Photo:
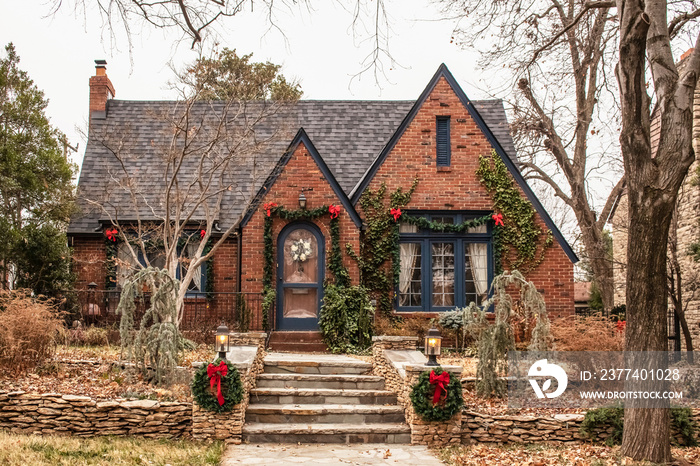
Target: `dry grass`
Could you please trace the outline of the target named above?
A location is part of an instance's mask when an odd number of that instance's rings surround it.
[[[90,438],[39,436],[29,436],[0,432],[0,464],[11,466],[38,465],[60,465],[64,466],[81,465],[102,465],[106,466],[123,465],[218,465],[224,450],[222,441],[208,444],[185,440],[154,440],[138,438],[124,438],[110,437]]]
[[[27,289],[0,293],[0,363],[6,371],[17,372],[41,363],[53,354],[55,339],[63,324],[54,302],[47,299],[32,297]]]
[[[559,446],[535,444],[531,445],[513,444],[502,446],[498,445],[478,444],[480,445],[449,447],[438,451],[439,458],[449,465],[468,466],[494,466],[499,465],[542,466],[623,466],[649,466],[651,463],[634,461],[621,455],[618,447],[595,446],[586,444]],[[686,466],[700,464],[700,448],[672,448],[674,464]]]
[[[554,340],[555,350],[560,351],[624,351],[624,331],[617,330],[614,322],[607,318],[598,316],[581,317],[576,316],[559,319],[551,323],[551,333]]]

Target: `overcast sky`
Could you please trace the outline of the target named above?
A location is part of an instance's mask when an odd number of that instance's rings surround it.
[[[363,61],[373,47],[364,40],[369,36],[353,37],[352,15],[333,2],[322,0],[315,11],[281,11],[276,19],[284,34],[270,29],[263,10],[244,12],[226,22],[227,28],[218,40],[221,47],[236,48],[239,54],[252,53],[255,61],[270,61],[282,65],[285,76],[300,81],[306,99],[416,99],[441,63],[446,64],[471,98],[484,98],[492,90],[475,67],[476,53],[462,50],[451,42],[452,22],[438,21],[438,11],[423,0],[387,0],[392,26],[391,51],[398,65],[393,67],[385,60],[386,78],[380,77],[378,83],[369,72],[353,79],[361,70]],[[26,0],[22,2],[3,2],[0,6],[0,41],[3,46],[13,41],[21,60],[20,67],[27,72],[50,101],[47,112],[53,124],[67,134],[71,144],[80,143],[80,150],[72,157],[79,163],[85,144],[77,128],[86,127],[88,108],[88,78],[94,74],[94,59],[104,58],[108,61],[107,73],[115,87],[117,99],[140,100],[158,100],[175,98],[167,83],[173,76],[169,63],[179,67],[194,60],[197,55],[188,42],[178,43],[179,34],[146,28],[133,37],[131,52],[125,35],[120,30],[113,44],[104,28],[96,11],[90,11],[84,16],[66,8],[51,16],[51,2],[44,0]]]

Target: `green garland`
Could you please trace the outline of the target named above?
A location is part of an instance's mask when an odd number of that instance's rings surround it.
[[[424,371],[419,377],[418,381],[413,387],[410,396],[414,410],[424,421],[445,421],[451,419],[455,414],[459,413],[464,405],[461,382],[460,378],[450,374],[450,381],[447,386],[447,394],[443,403],[439,403],[435,405],[432,403],[435,386],[430,384],[430,371]],[[443,371],[441,367],[436,367],[434,371],[436,375],[440,375]]]
[[[492,215],[489,214],[479,218],[468,220],[458,224],[452,224],[430,221],[423,217],[416,217],[406,214],[402,214],[400,219],[403,222],[415,225],[422,229],[428,229],[432,231],[451,233],[466,233],[469,229],[481,226],[485,224],[492,219]]]
[[[508,269],[520,269],[525,273],[536,268],[544,259],[546,249],[553,244],[553,237],[550,229],[545,232],[535,223],[535,211],[531,203],[523,197],[514,182],[501,158],[493,152],[490,157],[480,157],[477,172],[481,182],[491,195],[496,210],[502,213],[504,223],[498,234],[498,250],[497,273],[499,272],[503,260],[509,260]],[[504,253],[503,249],[506,245],[514,252],[515,258],[511,260],[510,255]]]
[[[270,313],[274,305],[276,294],[273,277],[274,273],[274,244],[272,236],[273,214],[284,220],[293,221],[304,219],[312,220],[329,214],[329,206],[325,205],[311,210],[302,209],[294,210],[289,210],[277,205],[270,206],[266,204],[269,208],[270,215],[265,215],[263,234],[264,246],[262,324],[265,331],[270,330]],[[349,285],[350,279],[349,273],[342,261],[342,251],[340,245],[340,235],[339,216],[330,219],[331,243],[331,250],[328,267],[334,275],[336,284],[344,287]]]
[[[217,398],[216,393],[212,393],[210,382],[207,371],[208,364],[203,364],[194,375],[193,381],[191,387],[193,396],[198,405],[203,409],[219,413],[228,412],[243,399],[243,385],[237,369],[231,362],[226,360],[228,371],[227,375],[221,378],[221,384],[224,401],[224,405],[219,405]],[[222,359],[218,358],[212,363],[218,366]]]

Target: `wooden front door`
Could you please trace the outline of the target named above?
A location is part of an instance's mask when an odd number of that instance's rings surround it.
[[[314,330],[318,328],[318,321],[323,289],[323,283],[325,267],[325,241],[320,231],[314,224],[306,222],[295,222],[285,227],[278,237],[277,278],[277,330]]]

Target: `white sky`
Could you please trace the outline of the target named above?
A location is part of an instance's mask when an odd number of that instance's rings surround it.
[[[286,36],[274,30],[264,33],[268,28],[263,11],[245,12],[226,21],[227,30],[220,38],[220,47],[236,48],[239,54],[253,53],[253,61],[269,61],[283,65],[283,74],[300,82],[306,99],[416,99],[439,65],[444,61],[470,98],[484,98],[488,89],[475,65],[477,54],[460,49],[451,42],[452,23],[438,20],[438,12],[423,0],[387,0],[392,26],[391,51],[399,66],[389,69],[390,62],[385,60],[387,79],[381,77],[378,85],[371,73],[352,79],[362,68],[361,62],[372,49],[371,43],[353,37],[351,14],[333,2],[318,0],[315,12],[297,11],[280,14],[277,19]],[[3,2],[0,6],[0,42],[3,47],[13,41],[21,60],[20,64],[50,101],[47,112],[54,126],[66,133],[71,144],[80,143],[80,150],[72,158],[80,163],[85,143],[77,128],[85,128],[88,114],[88,78],[94,74],[94,59],[104,58],[108,61],[107,73],[115,87],[117,99],[138,100],[158,100],[175,98],[167,83],[173,77],[169,62],[180,68],[197,58],[188,41],[177,44],[178,35],[146,28],[135,37],[131,57],[125,35],[120,30],[114,48],[110,43],[108,34],[95,11],[87,13],[87,19],[67,8],[50,17],[51,5],[47,0],[26,0],[21,2]]]

